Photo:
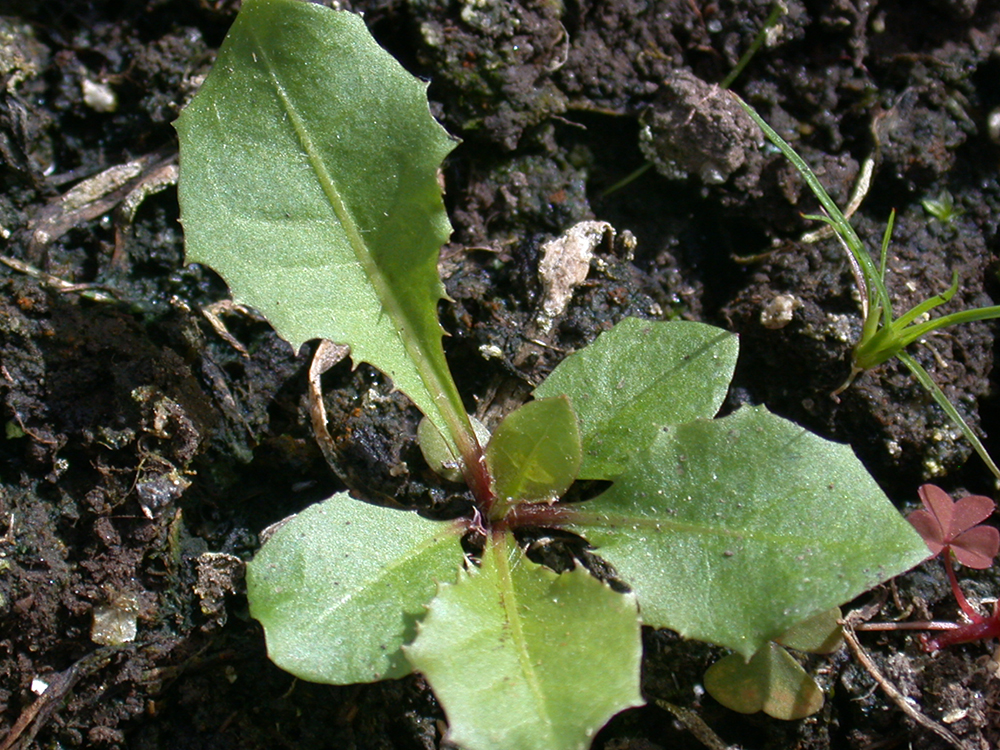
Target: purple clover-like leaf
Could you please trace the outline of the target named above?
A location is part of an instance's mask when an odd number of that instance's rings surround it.
[[[924,540],[934,557],[949,547],[959,562],[968,567],[976,569],[985,569],[990,567],[1000,548],[1000,531],[993,527],[980,524],[994,512],[996,506],[993,500],[985,496],[971,495],[954,502],[946,492],[937,486],[926,484],[917,491],[925,508],[911,513],[908,519]]]

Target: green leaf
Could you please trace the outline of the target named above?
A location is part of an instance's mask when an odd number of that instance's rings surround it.
[[[818,654],[829,654],[839,649],[843,642],[843,633],[839,621],[842,615],[838,606],[820,613],[806,620],[795,625],[775,640],[780,644],[799,651]]]
[[[823,706],[824,697],[821,689],[794,658],[780,646],[785,646],[809,653],[832,653],[842,645],[843,637],[839,621],[841,614],[839,608],[831,608],[793,626],[774,642],[770,642],[757,652],[748,663],[740,654],[732,654],[722,659],[707,670],[705,677],[705,689],[724,706],[742,713],[753,713],[762,711],[775,718],[786,720],[800,719],[815,713]]]
[[[425,85],[411,76],[371,38],[360,16],[296,0],[246,0],[202,88],[177,121],[181,153],[180,200],[188,261],[209,264],[227,280],[234,299],[257,308],[296,349],[307,339],[322,338],[351,346],[353,360],[368,362],[385,372],[446,435],[466,437],[472,433],[443,355],[435,305],[445,295],[437,271],[438,250],[451,234],[437,177],[439,164],[455,144],[429,114]]]
[[[278,529],[247,566],[247,584],[251,615],[264,625],[269,656],[278,666],[305,680],[333,684],[350,684],[403,676],[412,671],[400,648],[416,635],[416,622],[435,593],[437,580],[451,580],[463,559],[458,526],[424,519],[414,513],[387,509],[361,502],[340,493],[299,513]]]
[[[527,560],[509,534],[492,537],[486,548],[480,569],[461,573],[456,584],[442,586],[421,623],[416,641],[405,650],[415,668],[425,674],[446,712],[450,724],[449,739],[467,750],[583,750],[600,727],[619,710],[643,704],[638,690],[641,655],[640,629],[634,596],[618,594],[580,568],[561,575]]]
[[[581,479],[610,479],[624,469],[631,454],[647,448],[662,427],[714,416],[725,398],[735,367],[739,342],[735,335],[709,325],[683,321],[659,322],[628,318],[603,334],[588,347],[566,358],[535,391],[536,399],[567,394],[579,419],[584,453],[580,474]]]
[[[428,465],[435,473],[449,481],[460,482],[463,477],[463,458],[455,452],[450,443],[439,430],[432,421],[425,417],[418,423],[417,440],[423,456]],[[485,446],[491,437],[487,428],[476,417],[470,416],[469,420],[480,444]]]
[[[638,594],[644,624],[674,629],[685,636],[726,646],[748,657],[798,622],[848,600],[926,559],[926,545],[871,479],[848,446],[831,443],[758,407],[746,407],[719,420],[700,420],[663,431],[647,452],[638,456],[605,494],[577,506],[571,528],[588,539]]]
[[[581,443],[577,420],[568,398],[563,396],[527,402],[506,416],[497,429],[486,450],[487,463],[495,480],[495,492],[499,500],[498,513],[502,517],[502,509],[513,503],[540,501],[554,501],[567,491],[578,474],[581,461]]]
[[[905,365],[920,384],[933,398],[938,405],[952,420],[959,428],[991,472],[1000,480],[1000,470],[977,435],[964,419],[961,414],[927,372],[911,355],[905,352],[898,352],[896,356]]]
[[[863,317],[868,318],[870,308],[877,307],[887,312],[887,317],[891,318],[891,301],[882,275],[847,218],[826,191],[813,171],[791,146],[774,131],[753,108],[734,93],[730,93],[767,137],[792,164],[803,178],[826,213],[827,217],[807,217],[823,220],[830,224],[847,248],[858,289],[862,297]]]
[[[792,720],[804,718],[819,711],[824,702],[823,692],[792,656],[777,644],[768,643],[748,662],[737,654],[731,654],[712,665],[706,672],[704,680],[705,688],[718,702],[734,711],[747,714],[763,711],[771,717],[784,720]]]

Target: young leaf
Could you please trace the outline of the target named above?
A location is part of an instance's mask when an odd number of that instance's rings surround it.
[[[450,443],[439,430],[432,421],[425,417],[418,423],[417,436],[417,441],[423,456],[428,465],[435,473],[449,481],[458,482],[462,480],[463,474],[463,457],[457,454]],[[476,417],[470,416],[469,419],[480,445],[486,445],[491,437],[488,429]]]
[[[437,178],[439,164],[455,144],[429,114],[425,88],[373,41],[360,16],[294,0],[246,0],[202,88],[177,121],[181,153],[180,201],[188,261],[208,264],[224,276],[236,300],[256,307],[296,350],[306,339],[325,338],[351,347],[353,360],[369,362],[387,374],[447,436],[471,442],[471,430],[444,358],[435,306],[444,294],[437,270],[438,250],[451,233]]]
[[[299,513],[278,529],[247,566],[247,584],[251,615],[264,625],[269,656],[277,665],[304,680],[333,684],[350,684],[403,676],[412,670],[400,649],[416,635],[416,622],[435,593],[437,580],[452,579],[463,558],[459,529],[451,524],[423,519],[414,513],[387,509],[360,502],[342,492]]]
[[[664,426],[714,416],[723,402],[734,372],[738,351],[738,340],[735,335],[709,325],[683,321],[659,322],[628,318],[600,336],[588,347],[566,358],[534,392],[536,399],[567,394],[579,419],[584,453],[580,474],[581,479],[610,479],[624,469],[631,454],[644,449]]]
[[[774,718],[785,720],[800,719],[819,711],[825,701],[822,690],[793,657],[784,650],[781,646],[811,653],[832,653],[842,645],[843,637],[839,620],[841,616],[840,608],[831,608],[797,624],[756,653],[748,663],[740,654],[731,654],[710,667],[705,674],[705,687],[709,694],[726,707],[742,713],[753,713],[763,711]]]
[[[823,691],[791,655],[775,643],[768,643],[747,662],[739,654],[730,654],[714,664],[706,672],[704,680],[706,689],[712,697],[731,710],[748,714],[763,711],[771,717],[784,720],[800,719],[812,715],[824,705]]]
[[[796,168],[826,212],[826,216],[805,216],[828,223],[833,228],[839,240],[847,250],[860,298],[862,310],[862,334],[854,347],[852,369],[844,383],[833,392],[834,397],[847,388],[859,374],[894,357],[900,360],[959,428],[992,473],[1000,479],[1000,470],[978,437],[959,412],[920,364],[904,350],[927,333],[967,322],[1000,318],[1000,306],[970,309],[926,321],[921,320],[930,310],[950,300],[958,290],[958,276],[954,273],[951,287],[944,292],[918,304],[898,319],[893,319],[891,299],[885,283],[886,261],[894,217],[891,213],[882,244],[879,267],[875,265],[869,253],[847,219],[827,193],[808,165],[760,116],[751,106],[733,94],[744,109],[770,140]]]
[[[700,420],[663,431],[645,453],[636,456],[608,492],[578,505],[570,528],[588,539],[638,594],[644,624],[674,629],[685,636],[727,646],[748,658],[795,623],[843,602],[926,559],[926,545],[893,507],[848,447],[828,442],[758,407],[747,407],[719,420]]]
[[[795,625],[775,640],[781,645],[803,652],[819,654],[829,654],[839,649],[843,642],[843,633],[839,621],[842,615],[839,607],[834,607]]]
[[[926,484],[919,488],[918,494],[925,509],[914,511],[907,518],[924,540],[933,556],[937,556],[946,548],[950,548],[960,563],[974,569],[985,569],[991,567],[994,559],[1000,550],[1000,532],[994,527],[980,524],[994,512],[996,505],[990,497],[970,495],[955,501],[942,489],[934,485]]]
[[[461,573],[456,584],[442,586],[419,627],[418,638],[405,651],[416,669],[424,673],[449,717],[449,739],[466,750],[583,750],[597,730],[616,712],[643,703],[639,693],[641,650],[640,629],[634,596],[618,594],[580,568],[561,575],[528,561],[509,534],[490,538],[479,569]]]
[[[514,503],[538,501],[554,501],[566,492],[576,477],[581,463],[581,445],[577,419],[567,397],[563,396],[527,402],[506,416],[497,429],[486,450],[486,461],[495,479],[495,493],[498,499],[497,516],[502,517],[505,509]]]

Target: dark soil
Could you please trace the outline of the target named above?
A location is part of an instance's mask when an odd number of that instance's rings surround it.
[[[267,662],[261,630],[248,616],[238,563],[254,554],[262,528],[349,484],[364,495],[453,509],[462,502],[430,479],[413,444],[416,414],[373,370],[339,366],[325,376],[340,475],[327,465],[311,434],[306,399],[307,350],[297,355],[260,320],[235,310],[218,313],[242,353],[200,311],[226,297],[225,285],[207,268],[185,267],[173,177],[177,142],[170,123],[197,89],[237,9],[231,0],[0,0],[0,224],[8,264],[0,265],[0,666],[0,748],[438,748],[445,717],[421,678],[341,688],[300,683]],[[527,3],[374,0],[340,4],[363,12],[371,31],[410,71],[429,80],[434,113],[463,142],[445,164],[449,210],[456,230],[442,260],[451,302],[442,307],[450,355],[470,405],[524,393],[569,352],[628,315],[705,320],[741,333],[742,355],[729,403],[758,402],[826,437],[849,443],[901,509],[914,505],[918,485],[929,478],[949,490],[990,494],[992,479],[942,413],[901,367],[891,364],[865,375],[836,402],[828,395],[849,373],[849,350],[860,324],[849,266],[837,242],[802,243],[815,202],[789,164],[746,132],[736,148],[718,133],[733,117],[711,97],[768,17],[769,1],[634,0]],[[946,288],[955,269],[963,285],[945,312],[996,300],[1000,169],[996,114],[1000,105],[1000,2],[993,0],[786,1],[789,12],[734,86],[809,161],[842,206],[865,158],[877,156],[874,184],[854,221],[861,236],[876,249],[891,209],[897,210],[889,283],[899,310]],[[724,740],[744,748],[941,748],[949,745],[908,718],[845,651],[812,664],[830,693],[822,713],[797,723],[733,714],[703,694],[698,683],[717,650],[647,631],[644,686],[651,705],[617,716],[596,739],[596,749],[702,747],[653,697],[694,709]],[[914,705],[977,749],[1000,747],[1000,682],[981,642],[926,656],[912,634],[861,635],[877,666]],[[603,219],[638,241],[632,258],[624,243],[604,249],[544,348],[525,344],[539,304],[538,247],[582,219]],[[973,424],[1000,436],[993,325],[978,322],[934,336],[914,352]],[[913,606],[916,617],[956,618],[939,565],[931,562],[856,604],[886,600],[880,620]],[[920,203],[948,192],[959,210],[948,220],[933,219]],[[136,169],[81,196],[71,188],[125,163]],[[977,597],[1000,596],[999,578],[990,571],[968,577]],[[642,164],[648,154],[658,167],[610,194],[604,192]],[[784,295],[794,312],[785,326],[772,322]]]

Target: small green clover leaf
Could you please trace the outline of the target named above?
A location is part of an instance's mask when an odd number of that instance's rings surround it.
[[[841,614],[839,608],[833,608],[817,615],[793,627],[774,642],[768,643],[748,661],[738,654],[730,654],[708,668],[705,677],[705,687],[709,694],[727,708],[742,713],[754,713],[761,711],[774,718],[785,720],[801,719],[819,711],[824,702],[823,692],[816,682],[782,646],[809,653],[824,654],[833,652],[844,642],[839,620]]]
[[[805,653],[822,654],[832,653],[839,649],[843,642],[843,632],[840,624],[841,612],[839,606],[820,613],[802,622],[795,625],[775,640],[779,644]]]
[[[817,712],[823,706],[824,698],[822,690],[789,653],[774,642],[769,642],[747,662],[739,654],[730,654],[711,666],[705,674],[705,688],[720,704],[740,713],[750,714],[761,711],[774,718],[785,720],[801,719]]]

